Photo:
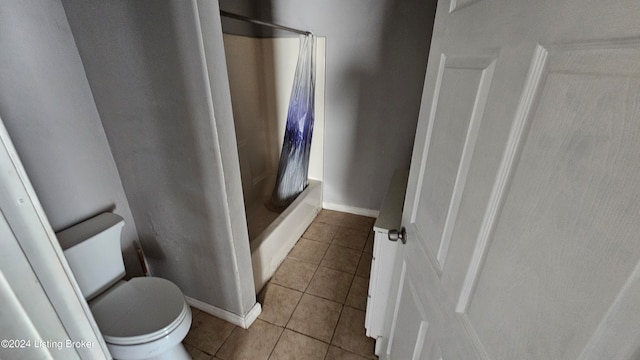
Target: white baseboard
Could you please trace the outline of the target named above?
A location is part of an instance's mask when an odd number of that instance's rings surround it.
[[[260,303],[256,302],[249,312],[245,316],[241,316],[195,299],[185,296],[187,303],[191,306],[233,324],[246,329],[257,319],[261,312],[261,307]]]
[[[360,208],[330,203],[324,201],[322,205],[324,209],[338,211],[343,212],[370,217],[377,218],[379,214],[378,210]]]

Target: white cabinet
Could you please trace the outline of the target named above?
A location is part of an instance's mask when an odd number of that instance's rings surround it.
[[[376,339],[384,333],[384,318],[386,311],[393,272],[394,264],[398,243],[388,240],[388,230],[400,229],[405,194],[408,175],[408,170],[396,170],[394,174],[381,208],[379,215],[374,225],[374,245],[365,323],[366,335]]]

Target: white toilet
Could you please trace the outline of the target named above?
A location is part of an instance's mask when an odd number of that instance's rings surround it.
[[[112,356],[116,359],[191,359],[181,342],[188,333],[192,319],[191,311],[178,287],[168,280],[151,277],[139,277],[126,281],[122,280],[125,274],[124,264],[120,248],[120,238],[124,220],[119,216],[112,213],[103,213],[56,234],[72,271],[100,329]]]

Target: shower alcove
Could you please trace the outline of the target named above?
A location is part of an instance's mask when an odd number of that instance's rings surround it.
[[[309,166],[309,185],[290,206],[279,214],[270,210],[264,205],[270,196],[274,186],[284,134],[290,95],[294,77],[300,41],[298,37],[261,38],[224,34],[224,41],[236,134],[253,269],[256,291],[260,290],[272,275],[321,208],[322,200],[324,123],[325,53],[326,38],[316,38],[316,69],[315,118]]]

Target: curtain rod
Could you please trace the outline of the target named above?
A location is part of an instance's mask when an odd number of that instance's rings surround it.
[[[222,10],[220,10],[220,15],[226,17],[255,24],[260,25],[266,26],[295,33],[305,35],[311,35],[312,33],[308,31],[305,31],[285,26],[277,24],[262,21],[250,18],[245,16],[232,13]]]

